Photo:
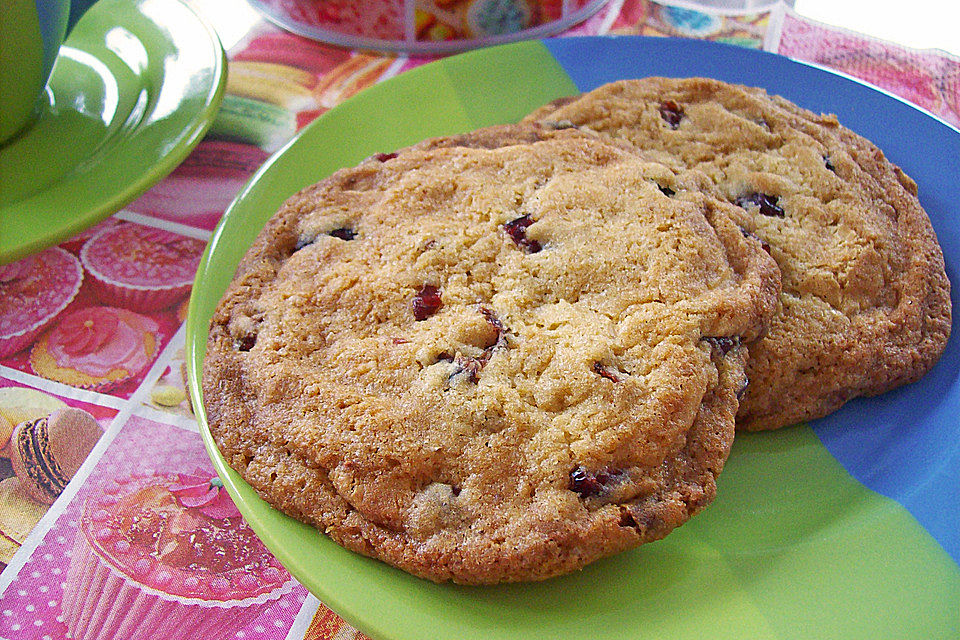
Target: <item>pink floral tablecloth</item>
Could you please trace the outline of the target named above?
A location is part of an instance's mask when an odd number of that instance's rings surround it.
[[[264,549],[255,549],[229,584],[194,579],[191,588],[218,592],[206,599],[171,593],[167,579],[146,564],[123,560],[142,542],[134,536],[111,538],[110,527],[129,515],[136,500],[162,503],[184,518],[223,501],[185,392],[182,373],[186,300],[200,253],[225,208],[257,167],[314,118],[361,90],[429,60],[348,50],[303,39],[260,19],[230,49],[228,93],[210,133],[179,168],[128,207],[71,240],[0,269],[0,529],[0,639],[123,638],[121,606],[151,604],[154,626],[130,637],[171,640],[201,638],[215,626],[221,637],[254,640],[342,640],[364,637],[274,566]],[[955,126],[960,126],[960,59],[941,52],[914,50],[808,20],[781,4],[759,13],[707,13],[651,0],[613,0],[566,35],[630,34],[703,38],[776,52],[829,67],[863,79],[907,99]],[[180,490],[145,497],[127,488],[152,475]],[[208,543],[214,545],[246,530],[239,517],[223,517]],[[168,625],[171,615],[185,621],[198,600],[217,603],[202,611],[203,625]],[[68,464],[36,443],[41,436],[80,453]],[[118,280],[136,280],[146,263],[153,265],[154,283],[132,292]],[[63,482],[38,487],[45,475],[35,469],[58,462]],[[116,568],[90,558],[89,546],[109,544]],[[115,583],[116,597],[91,601],[81,593],[105,588]],[[100,436],[77,444],[77,419]],[[123,573],[150,575],[134,585]],[[116,247],[102,248],[117,237],[124,239]],[[96,628],[113,629],[98,636]]]

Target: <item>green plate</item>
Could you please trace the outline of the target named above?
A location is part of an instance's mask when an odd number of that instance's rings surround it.
[[[794,93],[806,94],[829,74],[778,57],[710,43],[642,38],[588,39],[522,43],[473,52],[421,67],[364,91],[316,121],[262,167],[228,210],[203,257],[191,298],[186,340],[189,389],[209,454],[241,512],[278,558],[315,596],[367,635],[378,640],[456,640],[702,638],[735,640],[777,638],[960,638],[960,570],[937,540],[950,540],[957,509],[948,494],[957,478],[953,462],[931,463],[938,478],[952,478],[928,505],[948,523],[933,537],[901,503],[863,485],[828,450],[815,430],[803,425],[774,432],[738,436],[714,505],[662,540],[590,565],[583,571],[540,583],[478,587],[433,584],[345,550],[315,530],[273,510],[226,465],[210,439],[199,385],[209,320],[243,253],[283,200],[298,189],[378,151],[389,151],[424,138],[518,119],[542,103],[596,84],[584,74],[602,70],[605,80],[656,74],[712,75],[735,80],[762,67],[771,75],[742,78],[764,86],[796,74]],[[851,97],[851,109],[876,92],[831,74],[831,93]],[[933,416],[920,402],[888,394],[903,416],[913,410]],[[852,421],[866,405],[854,403],[836,419]],[[881,424],[895,414],[879,408],[872,419]],[[909,495],[923,495],[924,486],[903,482]],[[951,351],[948,366],[937,375],[950,375],[957,358]],[[883,447],[873,434],[864,439],[873,447]],[[949,382],[931,398],[946,395]],[[688,65],[674,72],[668,64]],[[882,109],[893,100],[883,95]]]
[[[193,11],[177,0],[101,0],[81,19],[62,48],[47,88],[47,102],[37,123],[0,149],[0,264],[6,263],[68,238],[120,209],[173,170],[202,138],[214,118],[226,86],[226,57],[214,30]]]

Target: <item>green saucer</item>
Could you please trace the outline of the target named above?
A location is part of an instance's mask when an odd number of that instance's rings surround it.
[[[39,119],[21,135],[0,148],[0,264],[7,263],[72,236],[120,209],[173,170],[202,138],[214,118],[225,90],[226,57],[214,30],[195,13],[178,0],[101,0],[84,16],[65,43],[53,71]]]

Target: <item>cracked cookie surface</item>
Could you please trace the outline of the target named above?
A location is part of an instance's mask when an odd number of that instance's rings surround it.
[[[767,336],[751,347],[747,371],[750,384],[737,416],[738,429],[772,429],[827,415],[855,396],[877,394],[918,379],[934,365],[945,347],[951,324],[950,284],[945,273],[942,253],[928,218],[918,201],[916,184],[868,141],[840,125],[835,116],[815,114],[762,90],[705,79],[646,78],[618,82],[544,106],[525,119],[547,126],[578,127],[633,144],[642,156],[678,168],[693,168],[711,177],[720,197],[740,206],[739,224],[765,242],[782,271],[782,312],[775,317]]]
[[[737,208],[701,193],[694,173],[678,173],[596,140],[574,136],[505,146],[437,142],[364,161],[294,195],[269,222],[242,261],[211,323],[202,385],[210,429],[224,457],[264,498],[287,513],[316,526],[342,545],[432,580],[483,583],[549,578],[666,534],[710,503],[733,439],[733,420],[744,385],[745,343],[762,334],[780,296],[777,266],[761,246],[732,220]]]

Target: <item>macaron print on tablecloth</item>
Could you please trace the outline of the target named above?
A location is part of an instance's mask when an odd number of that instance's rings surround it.
[[[185,390],[183,372],[187,300],[202,253],[223,211],[258,167],[313,119],[359,91],[429,61],[425,58],[381,55],[321,44],[286,32],[264,19],[255,19],[229,46],[229,82],[222,109],[206,138],[173,173],[118,213],[71,239],[0,267],[0,568],[0,637],[9,640],[189,640],[214,637],[247,640],[345,640],[364,637],[306,591],[274,558],[245,523],[209,463]],[[860,77],[920,106],[955,126],[960,126],[960,60],[941,52],[912,50],[810,21],[782,5],[760,12],[715,13],[652,0],[611,0],[599,12],[563,35],[622,34],[710,39],[784,54]],[[898,562],[892,554],[921,552],[937,559],[937,580],[960,595],[960,550],[956,533],[929,531],[905,514],[903,528],[891,530],[880,555],[865,550],[863,562]],[[791,435],[797,446],[816,446],[825,459],[817,490],[830,491],[831,454],[810,429]],[[850,496],[871,493],[844,472],[836,481]],[[780,634],[769,631],[764,637],[818,637],[816,629]],[[748,594],[746,607],[763,607],[763,593]],[[960,596],[951,621],[960,639]],[[211,4],[196,1],[200,13]],[[174,518],[181,526],[165,527]]]

